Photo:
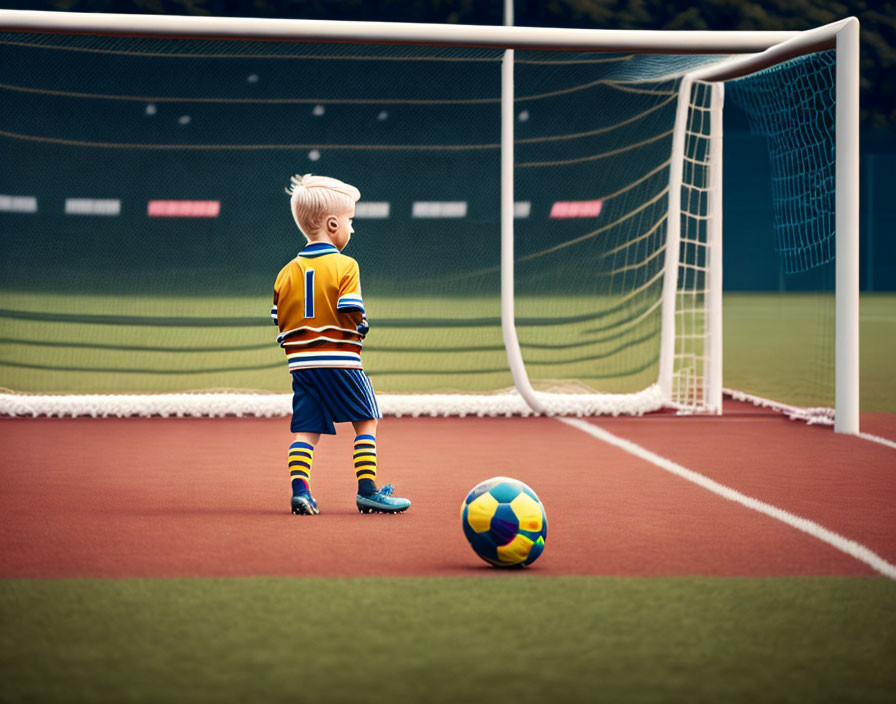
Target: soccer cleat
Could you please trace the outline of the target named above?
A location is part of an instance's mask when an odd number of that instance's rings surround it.
[[[408,509],[411,504],[410,500],[403,498],[393,496],[394,487],[390,484],[368,495],[357,494],[356,499],[358,510],[363,513],[400,513]]]
[[[291,500],[291,510],[293,514],[300,515],[316,515],[320,513],[316,502],[310,494],[306,493],[293,496]]]

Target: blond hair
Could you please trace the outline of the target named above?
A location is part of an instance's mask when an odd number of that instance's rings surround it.
[[[303,176],[296,175],[291,178],[291,185],[285,190],[291,196],[290,205],[295,222],[306,238],[322,230],[324,219],[330,215],[342,215],[352,210],[354,203],[360,199],[360,190],[335,178],[307,174]]]

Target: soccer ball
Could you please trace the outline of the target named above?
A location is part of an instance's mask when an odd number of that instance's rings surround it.
[[[480,483],[467,495],[461,507],[461,517],[464,534],[478,556],[494,566],[503,567],[532,564],[541,554],[546,540],[547,522],[543,506],[535,493],[528,485],[515,479],[499,476]]]

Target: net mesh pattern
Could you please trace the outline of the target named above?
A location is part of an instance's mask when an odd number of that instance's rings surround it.
[[[0,164],[0,194],[2,306],[0,310],[0,387],[27,393],[154,394],[158,414],[177,415],[179,406],[166,405],[172,393],[238,390],[223,407],[233,409],[256,392],[280,392],[289,389],[285,361],[267,316],[273,277],[303,244],[282,191],[293,172],[333,175],[359,187],[363,193],[348,254],[358,260],[371,327],[364,351],[365,367],[381,394],[426,394],[422,408],[436,406],[458,413],[526,413],[525,403],[507,390],[512,387],[500,327],[500,51],[487,49],[50,35],[0,34],[0,137],[6,158]],[[516,324],[526,367],[536,389],[565,395],[560,412],[643,412],[663,403],[656,391],[671,138],[681,73],[720,57],[517,52],[516,57]],[[594,403],[594,392],[613,395],[618,401]],[[194,408],[202,394],[193,393],[181,408]],[[455,403],[458,394],[477,394],[475,402]],[[415,412],[396,401],[396,413]]]
[[[747,113],[753,132],[767,137],[772,169],[772,183],[776,221],[777,243],[784,271],[789,274],[804,272],[832,261],[835,254],[835,130],[836,51],[830,50],[801,57],[727,84],[727,95]]]
[[[755,198],[771,197],[779,262],[777,297],[758,307],[743,296],[726,300],[726,359],[730,358],[738,376],[726,375],[725,384],[758,401],[798,408],[792,413],[819,422],[832,423],[835,394],[835,171],[836,51],[830,50],[803,56],[749,76],[726,83],[726,99],[746,112],[752,132],[766,138],[771,168],[771,192],[753,194]],[[757,246],[764,246],[764,233],[756,233]]]
[[[689,59],[647,56],[607,56],[600,63],[583,56],[547,55],[547,61],[534,61],[532,52],[516,52],[516,98],[515,193],[530,209],[530,217],[516,218],[515,275],[517,331],[529,378],[535,388],[564,392],[636,393],[655,383],[658,374],[670,155],[679,77],[677,71],[696,62]],[[562,75],[575,90],[559,90],[557,61],[564,67]],[[524,98],[532,94],[549,96],[538,101]]]
[[[292,173],[323,172],[360,186],[363,197],[349,253],[359,261],[371,325],[365,365],[381,392],[492,392],[513,386],[501,340],[499,288],[499,129],[501,52],[495,50],[3,34],[0,133],[7,156],[0,168],[0,193],[35,199],[34,212],[5,212],[2,386],[24,392],[164,392],[228,388],[282,390],[286,367],[264,319],[273,276],[303,243],[291,220],[283,187]],[[661,77],[708,59],[528,52],[517,56],[517,194],[528,211],[518,221],[518,323],[527,363],[539,388],[632,393],[649,386],[655,373],[666,173],[675,80]],[[148,217],[150,201],[217,202],[217,217]],[[551,219],[554,202],[603,201],[599,216]]]
[[[713,161],[719,157],[711,151],[713,92],[724,89],[709,83],[695,82],[690,91],[684,138],[681,187],[680,235],[675,303],[675,344],[672,389],[672,402],[681,410],[696,412],[709,410],[712,399],[708,398],[707,376],[709,372],[708,348],[710,291],[709,253],[711,245],[711,198],[721,196],[712,191],[713,169],[721,169],[721,164]]]
[[[498,284],[490,278],[473,287],[441,277],[446,265],[456,271],[497,264],[500,51],[480,50],[8,34],[2,37],[0,132],[6,158],[0,168],[0,194],[34,199],[34,212],[5,211],[1,272],[4,290],[2,387],[29,392],[170,392],[227,388],[272,391],[288,389],[285,360],[267,316],[274,277],[305,243],[292,220],[284,187],[293,173],[324,173],[360,186],[365,204],[385,204],[388,211],[361,210],[348,254],[360,261],[363,287],[372,325],[364,360],[379,389],[388,392],[493,391],[513,385],[500,341]],[[149,217],[151,203],[217,203],[216,217]],[[414,202],[468,202],[465,218],[412,218]],[[72,201],[117,203],[116,215],[68,211]]]

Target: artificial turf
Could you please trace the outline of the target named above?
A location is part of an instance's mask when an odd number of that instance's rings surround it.
[[[140,297],[115,299],[92,295],[55,296],[48,294],[0,292],[0,387],[23,392],[107,393],[176,391],[229,388],[289,392],[282,352],[274,341],[275,331],[266,319],[270,303],[267,298]],[[415,298],[370,298],[368,303],[373,327],[365,345],[365,366],[379,393],[489,391],[513,386],[499,325],[500,301],[496,298],[429,298],[424,306]],[[830,405],[834,400],[833,296],[820,294],[727,293],[724,299],[724,385],[797,405]],[[560,325],[527,324],[573,311],[595,310],[594,302],[550,297],[517,301],[517,322],[527,368],[533,383],[550,386],[557,379],[574,379],[609,392],[632,392],[656,380],[656,339],[638,334],[623,344],[612,335],[604,342],[595,342],[594,322],[587,320]],[[891,352],[896,346],[896,295],[868,293],[861,298],[861,410],[896,412],[896,375],[891,374]],[[408,325],[424,316],[431,324],[409,330]]]
[[[543,578],[521,571],[480,578],[414,578],[338,580],[271,578],[140,580],[8,580],[0,582],[0,700],[7,702],[465,702],[719,702],[890,702],[896,686],[896,583],[882,578]]]
[[[0,581],[0,702],[386,702],[619,702],[892,701],[896,677],[896,584],[886,579],[810,578],[728,579],[543,578],[517,571],[487,579],[233,579]],[[145,347],[187,347],[205,338],[186,328],[131,328],[124,340],[117,326],[6,319],[2,322],[0,386],[48,391],[94,391],[100,377],[89,371],[47,375],[45,369],[3,365],[2,360],[41,365],[46,333],[84,346],[67,350],[67,357],[82,355],[86,366],[162,363],[170,369],[219,359],[222,366],[271,362],[269,368],[236,373],[164,374],[104,373],[102,391],[237,386],[284,391],[282,354],[271,342],[273,327],[222,328],[213,338],[223,346],[246,347],[219,352],[149,351]],[[731,296],[725,298],[725,384],[749,387],[753,367],[761,368],[772,396],[793,382],[790,372],[769,379],[769,368],[798,369],[805,363],[797,344],[809,315],[827,315],[812,301],[766,295]],[[896,339],[892,294],[862,298],[862,410],[896,411],[896,382],[890,358]],[[369,371],[426,362],[431,356],[400,349],[404,339],[384,333],[370,338]],[[499,327],[478,327],[468,334],[485,364],[505,365]],[[135,315],[170,314],[164,300],[142,300]],[[510,385],[508,371],[467,378],[464,383]],[[268,301],[236,303],[226,314],[247,317]],[[191,298],[175,313],[199,316],[208,306]],[[417,377],[408,375],[384,379],[401,391]],[[72,312],[91,312],[90,300],[71,298]],[[431,384],[457,386],[459,376],[431,379]],[[771,336],[783,345],[750,345]],[[414,343],[426,348],[430,339],[417,335]]]

